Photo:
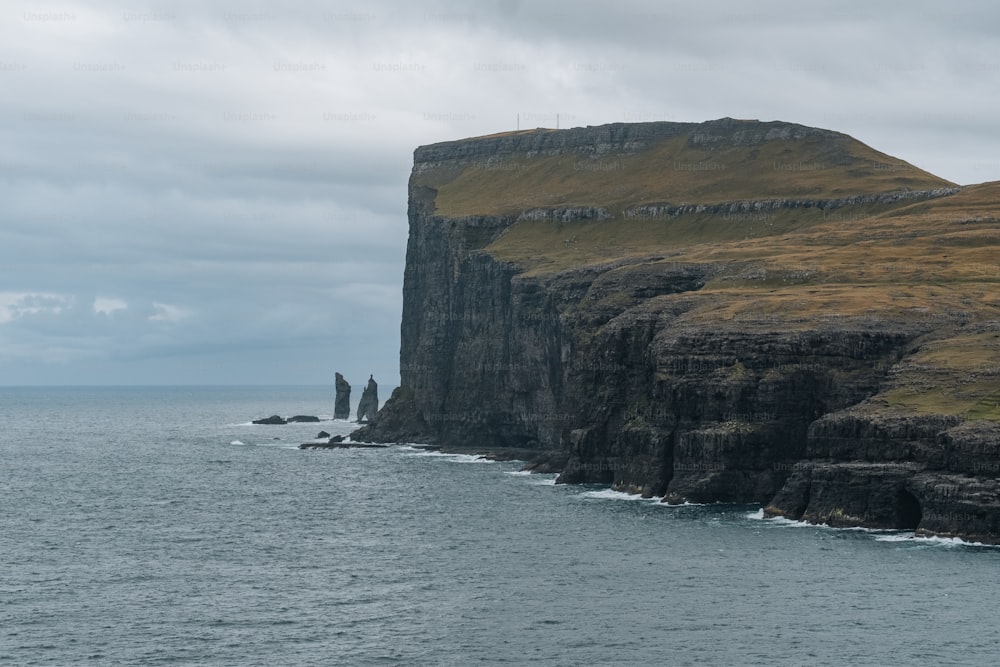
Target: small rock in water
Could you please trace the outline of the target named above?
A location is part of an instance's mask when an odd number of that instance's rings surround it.
[[[348,381],[338,372],[335,375],[335,384],[336,390],[334,416],[335,419],[348,419],[350,412],[350,399],[351,387]]]
[[[370,422],[374,419],[378,410],[378,399],[377,384],[371,375],[367,385],[363,392],[361,400],[358,407],[357,418],[357,422],[367,421]]]
[[[251,421],[253,424],[264,425],[283,425],[288,423],[287,421],[278,415],[273,415],[266,418]]]

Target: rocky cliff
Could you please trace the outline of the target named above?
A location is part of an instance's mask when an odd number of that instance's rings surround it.
[[[558,463],[562,482],[595,482],[671,501],[763,503],[768,514],[844,526],[894,527],[1000,543],[1000,275],[995,254],[1000,240],[1000,185],[961,188],[839,133],[791,124],[724,119],[701,124],[651,123],[509,133],[417,148],[409,192],[409,240],[404,278],[400,388],[356,439],[431,443],[454,448],[527,448]]]
[[[339,372],[335,372],[335,396],[334,419],[348,419],[350,414],[350,401],[351,385]]]
[[[379,402],[376,382],[372,376],[370,376],[359,403],[357,414],[357,422],[372,421],[378,412]]]

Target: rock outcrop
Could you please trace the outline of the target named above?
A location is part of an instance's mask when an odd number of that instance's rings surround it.
[[[314,423],[322,421],[318,417],[311,415],[296,415],[286,418],[276,415],[251,421],[253,424],[262,425],[284,425],[292,423]]]
[[[333,449],[373,449],[386,448],[388,445],[359,442],[352,441],[347,439],[343,436],[333,436],[325,442],[313,442],[300,444],[298,449],[322,449],[326,450]]]
[[[273,415],[269,417],[253,420],[252,423],[256,425],[284,425],[289,422],[279,415]]]
[[[409,193],[409,230],[401,334],[401,383],[374,421],[351,436],[355,441],[427,443],[445,448],[529,449],[542,461],[558,462],[562,483],[602,483],[667,501],[760,503],[769,515],[847,526],[912,529],[924,533],[1000,543],[1000,275],[996,270],[1000,185],[960,188],[838,133],[788,124],[725,119],[702,124],[654,123],[512,133],[417,148]]]
[[[371,375],[359,403],[357,417],[358,422],[366,421],[370,422],[374,420],[379,408],[379,402],[376,382]]]
[[[335,387],[336,393],[335,398],[334,419],[348,419],[350,415],[350,411],[351,407],[350,402],[351,385],[338,371],[335,375]]]
[[[289,423],[314,423],[322,421],[316,416],[310,415],[295,415],[288,418],[287,421]]]

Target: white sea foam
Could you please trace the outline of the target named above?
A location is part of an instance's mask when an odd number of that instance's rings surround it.
[[[447,455],[444,456],[450,456],[452,462],[461,463],[493,463],[494,461],[479,455],[473,455],[455,454]]]
[[[658,497],[644,497],[640,494],[636,494],[610,489],[605,489],[585,492],[581,493],[580,497],[596,499],[626,500],[629,501],[644,501],[659,504],[662,498]]]
[[[967,546],[987,548],[1000,548],[1000,545],[994,545],[977,542],[971,542],[955,537],[920,536],[907,532],[882,535],[876,537],[876,541],[893,542],[906,542],[953,548],[958,547]]]
[[[580,494],[580,497],[599,499],[625,500],[632,501],[644,501],[665,508],[694,507],[710,506],[706,503],[694,503],[687,501],[680,503],[664,503],[662,496],[645,497],[640,494],[631,493],[623,491],[614,490],[609,488],[595,491],[588,491]]]
[[[252,442],[248,443],[240,440],[234,440],[229,443],[234,446],[255,447],[277,448],[284,449],[298,449],[299,441],[286,441],[276,440],[264,442]]]
[[[893,542],[911,542],[916,539],[914,533],[904,533],[889,534],[876,537],[876,541]]]
[[[416,450],[414,451],[408,451],[404,456],[425,457],[437,457],[451,462],[460,463],[491,463],[491,460],[481,456],[455,453],[450,453],[431,450]]]
[[[856,528],[846,527],[837,528],[824,523],[820,524],[812,523],[801,520],[794,520],[779,516],[769,517],[763,516],[763,508],[757,512],[747,515],[747,518],[764,520],[773,525],[788,528],[810,528],[821,529],[844,530],[853,530]],[[862,529],[866,531],[871,529]]]
[[[971,542],[954,537],[918,536],[909,531],[853,526],[855,527],[835,527],[825,523],[817,524],[792,520],[782,517],[765,517],[762,508],[756,512],[747,514],[746,518],[756,520],[764,520],[776,526],[792,528],[812,528],[816,529],[859,532],[872,534],[875,540],[881,542],[925,544],[931,546],[955,547],[962,546],[969,546],[991,548],[1000,548],[1000,545],[992,545],[979,542]]]
[[[411,450],[406,452],[405,456],[422,457],[442,457],[447,455],[442,453],[435,450],[427,450],[414,448]]]
[[[398,445],[398,450],[406,452],[422,452],[429,451],[424,448],[419,446],[408,444]]]
[[[532,485],[543,486],[555,486],[559,474],[549,473],[536,473],[526,470],[518,470],[514,471],[507,471],[505,474],[518,477],[523,477],[527,478],[527,482]]]
[[[813,524],[805,521],[788,519],[784,517],[762,517],[762,519],[773,525],[790,528],[829,528],[829,526],[825,524]]]

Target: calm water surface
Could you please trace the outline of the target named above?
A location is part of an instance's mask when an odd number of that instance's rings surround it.
[[[1000,628],[993,608],[1000,597],[1000,550],[915,539],[904,533],[849,532],[757,519],[757,506],[666,506],[593,487],[554,486],[552,476],[519,475],[516,463],[487,463],[470,457],[434,455],[403,445],[381,450],[301,451],[294,447],[324,431],[347,434],[354,427],[346,422],[253,427],[249,420],[274,414],[332,414],[332,388],[227,388],[0,388],[0,664],[25,665],[908,665],[995,665],[1000,658]]]

